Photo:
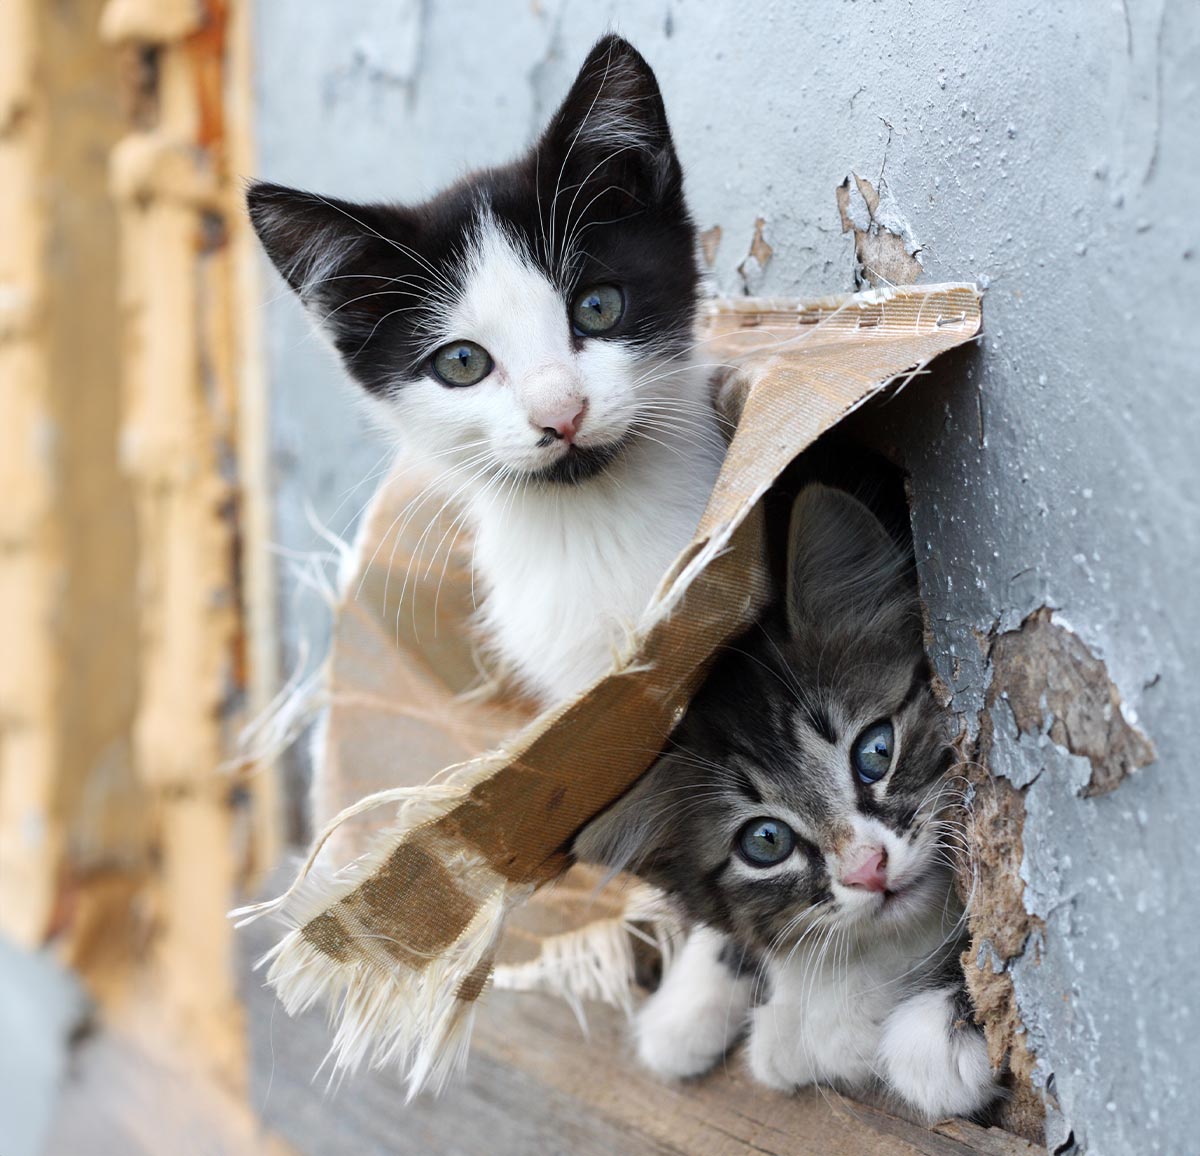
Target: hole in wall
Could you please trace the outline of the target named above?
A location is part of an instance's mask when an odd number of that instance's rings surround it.
[[[991,738],[990,717],[968,718],[946,684],[935,675],[935,690],[959,720],[959,763],[970,781],[968,792],[973,801],[968,852],[960,872],[960,895],[970,901],[969,942],[961,960],[980,1025],[987,1036],[992,1063],[1003,1068],[1008,1094],[988,1121],[1035,1142],[1041,1143],[1046,1108],[1031,1080],[1036,1059],[1030,1051],[1004,960],[1021,954],[1030,938],[1030,917],[1025,909],[1019,869],[1022,855],[1023,797],[1007,780],[995,780],[987,767]],[[919,489],[928,473],[929,452],[947,442],[948,413],[974,410],[978,400],[969,385],[976,368],[976,352],[971,349],[949,353],[917,391],[893,391],[876,398],[823,437],[796,460],[766,499],[772,568],[778,577],[786,570],[786,528],[792,500],[804,485],[819,481],[854,494],[878,516],[905,552],[915,555],[926,625],[926,648],[935,671],[939,668],[938,639],[927,609],[928,588],[922,565],[938,547],[914,549],[912,510],[924,496]],[[947,467],[977,450],[973,419],[966,439],[960,432],[946,448]]]
[[[961,757],[973,797],[969,844],[970,873],[961,877],[963,897],[970,897],[970,942],[962,960],[978,1021],[986,1034],[993,1066],[1003,1065],[1008,1096],[999,1106],[994,1123],[1035,1143],[1043,1143],[1045,1102],[1033,1085],[1036,1064],[1020,1014],[1007,964],[1037,938],[1024,902],[1024,885],[1020,877],[1024,807],[1023,793],[990,773],[991,717],[986,707],[977,718],[973,707],[955,699],[948,684],[937,688],[959,721]],[[872,400],[813,447],[843,472],[859,461],[870,466],[861,483],[868,506],[872,489],[891,493],[890,503],[907,547],[913,547],[912,512],[924,508],[922,539],[915,549],[923,608],[940,593],[930,583],[938,582],[939,525],[930,526],[930,505],[938,506],[930,487],[945,489],[951,479],[978,472],[973,463],[985,450],[984,402],[979,386],[981,371],[979,349],[969,345],[942,356],[917,388],[893,390]],[[946,636],[926,611],[926,648],[934,667],[952,675],[940,652]],[[980,668],[985,679],[991,674],[988,639],[981,638]],[[988,527],[982,521],[977,532],[986,536]]]

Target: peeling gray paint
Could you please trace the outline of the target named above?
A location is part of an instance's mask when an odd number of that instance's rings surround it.
[[[991,703],[1008,705],[1019,736],[1035,735],[1040,742],[1051,742],[1075,755],[1087,756],[1091,772],[1080,788],[1080,795],[1094,796],[1115,790],[1127,776],[1156,760],[1154,746],[1136,726],[1136,713],[1122,701],[1102,661],[1093,654],[1061,615],[1042,608],[1026,619],[1017,630],[997,634],[990,643],[988,659],[992,674]],[[993,725],[1002,725],[994,705]]]
[[[874,184],[856,173],[850,173],[837,188],[837,202],[844,232],[853,233],[855,248],[855,284],[886,287],[911,284],[920,279],[922,273],[921,248],[905,215],[882,174]]]
[[[610,23],[635,40],[659,70],[700,228],[721,227],[711,275],[722,292],[736,292],[757,218],[767,220],[772,260],[754,273],[755,293],[824,293],[852,287],[852,260],[833,195],[847,171],[885,176],[931,279],[977,279],[988,286],[983,342],[892,402],[888,420],[913,472],[915,532],[942,670],[959,710],[974,720],[983,709],[990,674],[979,638],[1016,627],[1039,605],[1055,608],[1106,667],[1123,701],[1158,748],[1158,761],[1101,798],[1079,798],[1089,765],[995,713],[994,767],[1025,787],[1027,903],[1045,920],[1044,939],[1011,969],[1040,1073],[1060,1106],[1050,1122],[1055,1145],[1069,1134],[1092,1156],[1195,1151],[1200,1112],[1195,966],[1200,947],[1200,895],[1191,876],[1200,821],[1192,754],[1200,628],[1198,601],[1200,375],[1196,347],[1200,223],[1190,207],[1200,174],[1200,7],[1188,0],[1126,0],[1123,4],[871,3],[834,0],[586,5],[559,0],[420,5],[402,0],[333,5],[316,0],[261,0],[257,8],[261,174],[347,196],[417,197],[473,165],[503,159],[525,143],[566,86],[587,44]],[[312,545],[301,498],[340,529],[361,498],[333,510],[379,455],[333,387],[336,370],[284,298],[267,312],[276,400],[277,534],[291,548]],[[293,587],[285,587],[286,623],[319,639],[320,604],[292,609]]]
[[[737,267],[736,271],[740,281],[742,290],[746,295],[757,295],[766,278],[767,271],[774,254],[774,249],[767,238],[768,222],[764,217],[757,217],[754,223],[754,230],[746,255]],[[701,246],[702,252],[704,247],[702,238]]]

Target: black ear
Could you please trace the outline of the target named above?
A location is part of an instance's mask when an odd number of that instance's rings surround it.
[[[656,866],[661,858],[660,848],[669,844],[669,827],[677,806],[665,807],[655,803],[655,796],[666,788],[674,766],[669,754],[660,759],[620,798],[591,822],[577,835],[572,848],[575,857],[581,861],[611,868],[613,873],[629,870],[653,881],[657,880]]]
[[[259,181],[248,188],[247,201],[251,223],[273,264],[346,359],[351,370],[362,378],[354,361],[389,315],[421,298],[413,289],[419,270],[412,250],[415,228],[403,209],[386,206],[360,205]]]
[[[895,618],[896,627],[920,631],[920,608],[913,570],[909,559],[876,516],[862,502],[843,491],[813,483],[802,490],[794,504],[789,527],[786,605],[788,623],[793,635],[807,629],[826,631],[848,627],[882,625],[882,617]]]
[[[628,41],[611,34],[600,39],[586,58],[574,83],[537,146],[542,180],[549,176],[552,189],[573,195],[579,189],[616,191],[639,206],[683,213],[682,172],[675,152],[658,83],[648,63]]]

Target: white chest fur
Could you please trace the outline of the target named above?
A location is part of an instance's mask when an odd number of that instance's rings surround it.
[[[944,947],[947,927],[936,915],[889,939],[879,939],[848,953],[834,940],[829,950],[803,948],[795,955],[767,966],[772,990],[769,1002],[753,1010],[747,1061],[754,1076],[763,1083],[786,1090],[817,1083],[859,1090],[880,1084],[920,1117],[931,1121],[945,1116],[975,1113],[992,1100],[997,1092],[983,1036],[973,1025],[958,1021],[953,987],[931,983],[927,974],[930,961]]]
[[[637,441],[604,475],[575,486],[530,488],[512,498],[477,499],[475,573],[486,591],[481,616],[487,641],[527,688],[548,703],[570,698],[612,667],[627,643],[663,574],[696,529],[720,465],[715,419],[706,437],[698,438],[694,426],[685,435],[656,432],[656,441]]]
[[[942,935],[930,930],[928,934],[908,934],[889,941],[880,940],[856,950],[848,960],[835,942],[809,951],[802,947],[793,957],[767,965],[771,994],[769,1001],[754,1010],[749,1059],[753,1074],[764,1083],[781,1088],[836,1082],[848,1087],[868,1084],[876,1068],[876,1058],[887,1017],[909,991],[904,980],[918,974],[928,955],[936,948]]]

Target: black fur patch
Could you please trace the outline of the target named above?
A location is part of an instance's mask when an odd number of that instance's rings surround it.
[[[609,444],[587,446],[573,445],[550,465],[530,475],[531,480],[535,481],[569,485],[578,483],[602,473],[621,453],[630,440],[626,438]]]

